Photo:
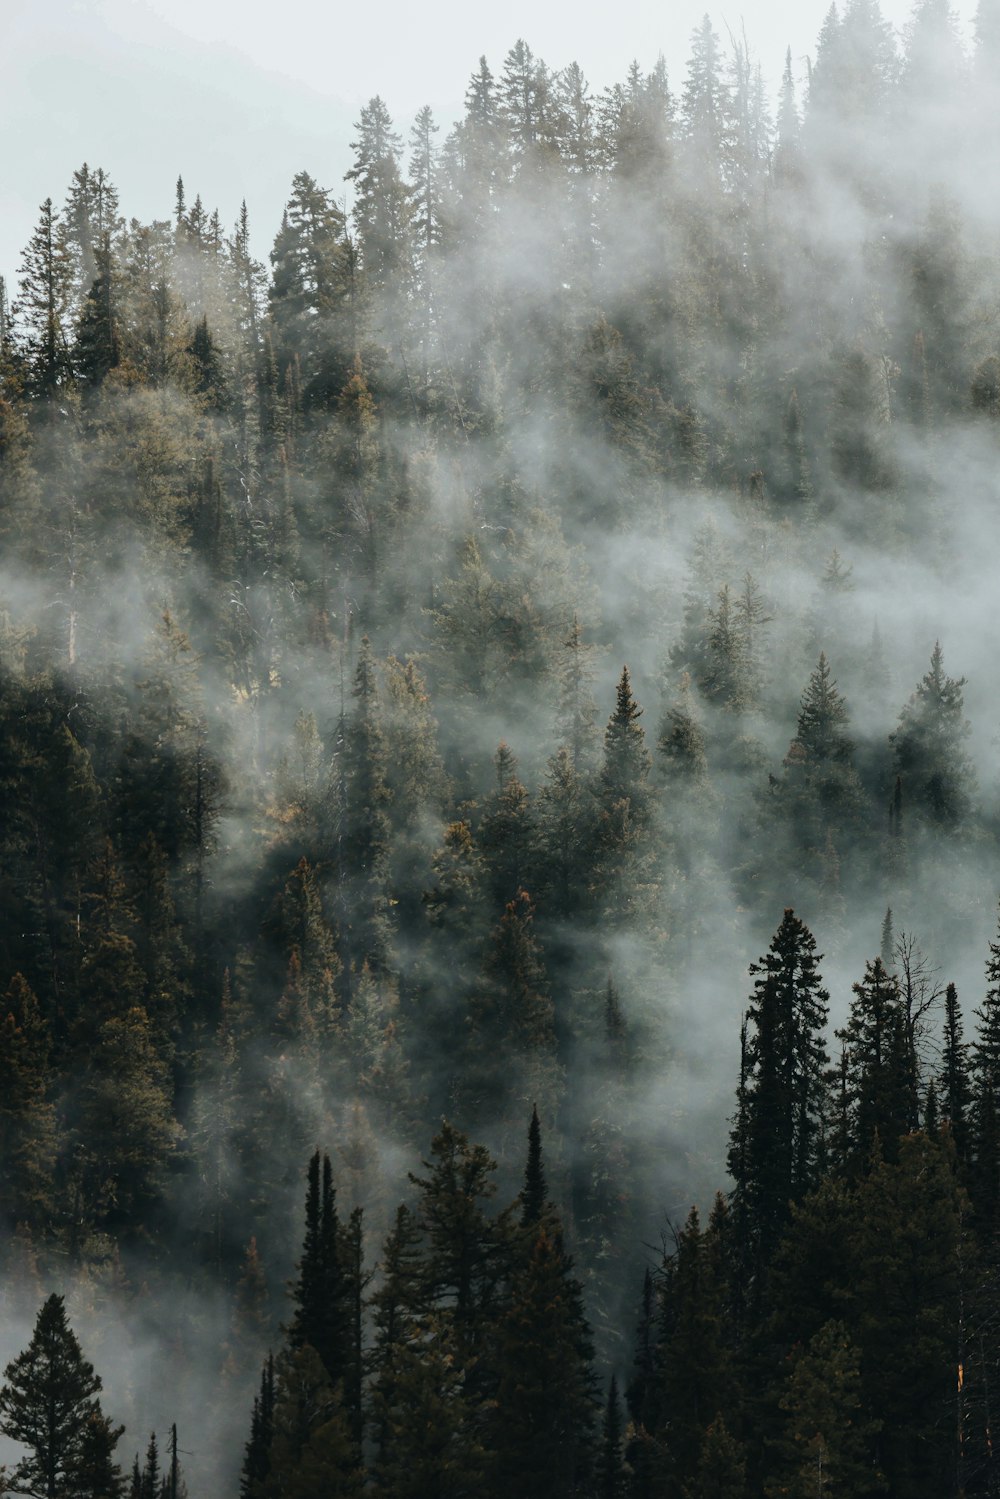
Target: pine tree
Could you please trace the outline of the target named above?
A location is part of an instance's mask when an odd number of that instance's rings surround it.
[[[977,1219],[989,1235],[1000,1229],[1000,929],[996,939],[989,944],[989,956],[986,963],[986,993],[981,1007],[975,1011],[976,1035],[972,1046],[970,1132],[974,1163],[970,1175],[970,1188]]]
[[[288,1334],[292,1349],[308,1346],[315,1350],[332,1385],[343,1378],[349,1359],[349,1297],[341,1250],[341,1231],[336,1208],[336,1196],[329,1157],[316,1151],[309,1160],[305,1206],[305,1230],[297,1277],[291,1290],[296,1311]]]
[[[307,1344],[285,1352],[277,1362],[269,1469],[259,1486],[260,1499],[277,1499],[286,1494],[292,1499],[314,1499],[321,1494],[352,1499],[360,1495],[363,1483],[357,1452],[337,1389],[332,1385],[316,1350]]]
[[[70,362],[67,326],[71,288],[71,267],[57,212],[49,197],[41,206],[39,222],[24,252],[20,272],[17,315],[27,332],[26,372],[29,392],[51,400],[70,377]]]
[[[828,1060],[823,1039],[829,996],[822,986],[814,937],[793,911],[787,909],[767,954],[749,968],[757,976],[747,1015],[749,1023],[736,1117],[731,1137],[729,1168],[735,1182],[735,1212],[746,1242],[742,1247],[751,1274],[759,1274],[787,1221],[790,1205],[817,1185],[821,1160],[821,1131],[826,1109],[825,1068]]]
[[[303,372],[300,378],[308,405],[330,399],[341,387],[356,347],[350,307],[350,266],[345,240],[345,221],[330,192],[322,188],[304,171],[294,177],[291,195],[270,257],[274,273],[269,294],[275,353],[286,396],[290,396],[289,373],[298,359]]]
[[[418,113],[410,134],[411,155],[409,164],[411,203],[411,227],[415,284],[422,311],[419,329],[419,361],[422,397],[426,405],[430,391],[430,368],[436,299],[437,256],[441,245],[443,208],[438,154],[432,137],[439,131],[429,106],[424,106]]]
[[[522,1205],[521,1227],[530,1230],[542,1220],[548,1197],[542,1156],[540,1123],[536,1106],[533,1106],[528,1138],[529,1144],[521,1198]]]
[[[534,817],[527,790],[519,778],[517,759],[505,743],[500,743],[494,760],[496,779],[495,790],[485,803],[479,838],[479,846],[486,861],[495,909],[502,910],[518,891],[533,884],[530,862],[534,843]]]
[[[367,962],[376,975],[388,968],[392,939],[392,920],[387,887],[389,830],[387,809],[390,793],[387,781],[386,751],[374,656],[367,637],[362,639],[352,692],[355,707],[343,727],[335,777],[337,828],[338,923],[345,979]]]
[[[730,587],[726,583],[719,592],[717,606],[709,612],[706,661],[698,684],[702,692],[729,712],[740,713],[752,706],[756,690],[752,662],[747,653],[747,638],[740,619],[738,603],[733,600]]]
[[[969,723],[963,718],[963,689],[965,678],[955,679],[945,676],[941,646],[936,641],[928,671],[900,715],[899,727],[890,737],[896,772],[900,777],[908,803],[934,828],[944,832],[958,832],[971,815],[976,778],[963,744],[971,732]]]
[[[852,762],[854,747],[848,733],[849,718],[847,705],[832,675],[825,653],[821,654],[801,699],[795,735],[784,762],[782,797],[792,836],[813,862],[825,844],[854,848],[863,805],[862,784]]]
[[[591,691],[593,676],[592,659],[595,647],[585,642],[579,619],[574,615],[570,634],[563,643],[557,670],[559,686],[556,713],[556,733],[560,744],[565,746],[574,770],[581,772],[588,770],[593,750],[594,726],[597,709]]]
[[[970,1255],[964,1222],[968,1210],[948,1141],[932,1141],[916,1130],[900,1139],[897,1163],[879,1162],[860,1186],[853,1223],[855,1273],[851,1279],[852,1333],[861,1351],[861,1409],[883,1424],[876,1453],[890,1494],[912,1494],[915,1499],[931,1499],[950,1489],[962,1462],[957,1427],[961,1412],[956,1365],[966,1365],[964,1306],[969,1302],[968,1272]]]
[[[939,1081],[941,1113],[948,1122],[959,1160],[964,1161],[967,1155],[970,1093],[967,1057],[967,1049],[963,1040],[962,1020],[955,983],[948,983],[945,996],[945,1026],[941,1073]]]
[[[366,282],[373,291],[388,295],[386,331],[394,344],[399,336],[395,315],[394,298],[404,296],[410,269],[410,231],[413,209],[409,192],[400,173],[401,142],[383,100],[376,95],[363,107],[355,127],[356,137],[350,144],[354,154],[354,164],[345,175],[355,186],[355,200],[352,212]]]
[[[66,1319],[63,1296],[51,1295],[39,1311],[29,1346],[4,1370],[4,1383],[0,1391],[0,1432],[29,1449],[29,1454],[18,1461],[10,1477],[16,1490],[35,1499],[112,1499],[119,1487],[119,1472],[110,1455],[125,1428],[113,1428],[103,1415],[97,1396],[103,1384],[83,1355],[80,1346]],[[97,1472],[98,1448],[103,1448],[104,1460]]]
[[[504,1147],[514,1137],[527,1106],[537,1101],[544,1119],[554,1119],[562,1088],[562,1070],[557,1061],[553,1002],[540,944],[535,930],[534,907],[527,893],[521,890],[508,902],[488,948],[477,993],[470,1006],[470,1022],[466,1044],[468,1051],[463,1089],[477,1118],[501,1127]],[[497,1056],[505,1058],[502,1070],[495,1067]]]
[[[495,1485],[498,1493],[522,1492],[542,1499],[545,1494],[574,1496],[593,1464],[590,1436],[596,1413],[593,1377],[590,1366],[593,1353],[590,1330],[585,1319],[581,1289],[564,1249],[561,1223],[545,1192],[540,1130],[536,1111],[530,1128],[519,1240],[514,1258],[507,1302],[497,1328],[498,1385],[491,1446],[495,1453]]]
[[[245,1448],[240,1477],[240,1499],[259,1499],[270,1470],[272,1441],[274,1432],[275,1380],[275,1363],[273,1355],[269,1354],[263,1366],[259,1393],[254,1397],[250,1433]]]
[[[602,800],[609,806],[626,801],[637,822],[641,825],[648,815],[648,796],[646,785],[652,761],[645,744],[645,735],[639,720],[644,712],[633,695],[628,667],[624,665],[616,690],[616,707],[607,725],[604,738],[604,753],[600,776]]]
[[[419,1352],[424,1340],[422,1235],[413,1213],[404,1203],[397,1210],[393,1226],[386,1239],[381,1259],[381,1281],[369,1300],[374,1336],[369,1362],[372,1377],[370,1408],[371,1429],[377,1452],[375,1466],[378,1476],[391,1465],[393,1421],[396,1415],[399,1383],[404,1368],[406,1352]]]
[[[134,1006],[121,1015],[109,1017],[99,1029],[81,1082],[78,1131],[78,1155],[91,1208],[113,1222],[139,1225],[144,1212],[160,1199],[165,1183],[165,1172],[184,1134],[174,1115],[167,1067],[155,1041],[148,1015],[141,1006]]]
[[[791,47],[786,52],[776,127],[777,137],[772,171],[776,182],[782,187],[793,186],[798,179],[801,166],[799,150],[801,123],[796,99]]]
[[[837,1034],[844,1044],[851,1152],[855,1167],[866,1167],[874,1149],[879,1148],[890,1161],[896,1159],[899,1139],[917,1116],[916,1065],[898,981],[887,973],[879,957],[867,963],[864,979],[852,986],[854,994],[846,1027]]]
[[[596,1475],[596,1493],[599,1499],[623,1499],[626,1481],[623,1460],[623,1438],[621,1408],[616,1375],[612,1374],[602,1425]]]
[[[497,1191],[493,1177],[498,1165],[483,1146],[471,1144],[467,1136],[445,1120],[431,1144],[431,1159],[423,1162],[425,1177],[410,1173],[409,1180],[420,1191],[416,1216],[426,1236],[427,1254],[425,1264],[423,1293],[428,1310],[449,1309],[461,1368],[465,1370],[490,1337],[510,1264],[510,1211],[492,1215],[486,1209]]]
[[[722,75],[722,64],[719,40],[707,14],[692,36],[690,57],[682,97],[681,114],[695,181],[703,192],[719,185],[725,147],[728,110],[727,90]]]
[[[56,1157],[56,1113],[51,1099],[50,1030],[40,1012],[37,998],[21,974],[15,974],[0,1006],[0,1156],[0,1207],[10,1229],[19,1223],[42,1230],[52,1206],[53,1175]]]
[[[537,842],[533,852],[540,907],[549,916],[573,921],[585,904],[588,872],[586,860],[594,833],[594,811],[590,785],[574,766],[569,750],[564,745],[549,761],[546,778],[537,797]]]
[[[780,1403],[788,1422],[781,1443],[781,1479],[764,1491],[769,1495],[787,1495],[802,1499],[829,1493],[862,1499],[885,1486],[874,1460],[873,1441],[881,1423],[864,1418],[860,1372],[861,1354],[843,1323],[827,1322],[798,1353]]]
[[[722,1417],[718,1417],[706,1429],[696,1471],[691,1484],[684,1489],[684,1499],[747,1499],[748,1493],[746,1471],[747,1465],[742,1444],[730,1433]]]

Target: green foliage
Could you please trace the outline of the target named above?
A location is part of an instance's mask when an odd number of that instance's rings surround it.
[[[66,1318],[63,1297],[52,1294],[40,1309],[29,1346],[6,1367],[0,1397],[0,1431],[30,1450],[17,1462],[11,1477],[18,1491],[38,1499],[63,1499],[76,1494],[83,1499],[113,1499],[121,1490],[121,1476],[111,1454],[125,1428],[114,1428],[103,1415],[97,1395],[103,1384],[82,1354],[80,1346]]]
[[[895,764],[908,805],[934,829],[947,832],[958,832],[969,822],[976,776],[964,747],[971,725],[962,717],[964,678],[952,679],[944,674],[941,645],[936,641],[929,670],[902,711],[898,729],[890,736]]]

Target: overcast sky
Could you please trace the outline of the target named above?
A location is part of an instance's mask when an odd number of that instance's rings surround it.
[[[596,92],[623,78],[633,57],[646,70],[663,51],[674,87],[682,81],[691,33],[705,11],[705,0],[676,0],[660,6],[645,0],[511,0],[483,9],[464,0],[382,0],[370,5],[261,0],[5,0],[5,57],[0,74],[0,273],[15,283],[21,252],[47,195],[61,206],[73,170],[83,162],[104,167],[119,188],[124,213],[146,220],[171,216],[177,174],[183,175],[190,201],[197,191],[230,227],[245,196],[257,255],[267,255],[294,172],[304,169],[340,195],[358,106],[381,93],[404,136],[417,109],[429,102],[444,133],[460,112],[465,83],[483,52],[495,73],[519,35],[554,69],[578,60]],[[720,36],[744,26],[752,49],[775,87],[788,44],[803,75],[829,0],[745,0],[709,10]],[[905,24],[913,0],[883,0],[884,14],[899,28]],[[974,0],[964,0],[958,11],[967,25]]]

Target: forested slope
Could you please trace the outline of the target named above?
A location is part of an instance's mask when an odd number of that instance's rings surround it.
[[[495,76],[481,59],[450,133],[422,110],[405,140],[377,97],[357,121],[349,212],[305,170],[297,175],[266,266],[255,258],[246,210],[230,233],[180,179],[171,217],[139,224],[104,170],[81,166],[60,209],[46,198],[15,287],[0,290],[0,994],[0,1213],[10,1356],[28,1341],[39,1302],[59,1290],[136,1448],[176,1419],[191,1448],[190,1483],[265,1499],[280,1493],[709,1495],[994,1493],[988,1388],[1000,1357],[990,1306],[999,1195],[1000,1015],[995,569],[1000,441],[1000,179],[993,139],[1000,88],[1000,12],[983,0],[969,57],[942,2],[923,0],[898,39],[870,0],[851,0],[825,22],[801,101],[789,58],[775,116],[748,43],[699,28],[682,81],[658,64],[594,95],[577,67],[549,68],[518,41]],[[159,1469],[138,1474],[136,1499],[156,1499]]]

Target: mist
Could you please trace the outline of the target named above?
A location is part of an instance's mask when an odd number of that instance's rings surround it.
[[[943,986],[954,981],[970,1036],[996,931],[1000,769],[995,558],[1000,550],[1000,167],[993,147],[1000,62],[997,19],[984,0],[969,48],[945,6],[924,0],[898,42],[871,0],[850,0],[820,37],[804,97],[791,70],[771,101],[751,41],[699,27],[683,77],[657,66],[592,95],[579,69],[552,70],[519,41],[496,70],[474,70],[459,123],[394,122],[380,97],[363,107],[351,141],[353,208],[301,171],[266,266],[254,258],[247,213],[228,231],[187,179],[149,225],[130,217],[107,175],[82,166],[61,211],[50,203],[0,304],[0,752],[10,812],[2,868],[8,900],[0,958],[11,1036],[32,1033],[32,1082],[4,1139],[5,1362],[28,1342],[38,1299],[60,1291],[125,1434],[118,1459],[178,1424],[189,1493],[236,1488],[261,1361],[289,1329],[309,1155],[329,1152],[341,1214],[365,1207],[364,1262],[380,1286],[382,1244],[444,1117],[495,1157],[499,1204],[522,1189],[528,1121],[537,1107],[548,1174],[605,1371],[628,1377],[642,1276],[690,1209],[730,1189],[727,1161],[752,971],[789,907],[815,935],[829,1007],[828,1054],[892,912],[887,966],[915,965],[923,1015],[913,1036],[921,1106],[940,1075]],[[805,704],[824,689],[820,728]]]

